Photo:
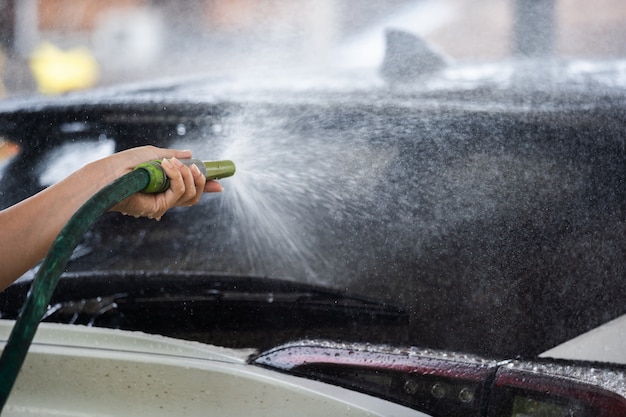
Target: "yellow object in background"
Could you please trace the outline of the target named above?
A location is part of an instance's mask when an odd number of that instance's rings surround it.
[[[32,54],[29,61],[30,67],[40,92],[46,94],[58,94],[92,87],[96,84],[99,74],[98,65],[96,60],[87,48],[80,47],[64,51],[49,43],[42,43]]]

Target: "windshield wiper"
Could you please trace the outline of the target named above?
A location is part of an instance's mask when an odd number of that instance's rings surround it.
[[[265,349],[287,341],[306,337],[347,338],[358,341],[387,341],[386,336],[393,334],[394,341],[408,330],[408,312],[392,304],[315,285],[267,278],[209,274],[194,272],[156,272],[117,271],[101,272],[66,273],[60,279],[44,321],[141,331],[232,347],[250,347]],[[0,295],[0,311],[3,318],[16,319],[31,283],[15,283]]]

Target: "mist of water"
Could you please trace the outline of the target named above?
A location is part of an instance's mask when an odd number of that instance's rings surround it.
[[[381,288],[399,285],[422,287],[427,281],[410,277],[428,277],[443,284],[457,273],[477,281],[482,277],[505,276],[508,265],[502,264],[497,254],[512,244],[506,235],[491,229],[479,229],[475,225],[496,222],[505,234],[512,217],[517,222],[527,219],[536,224],[547,220],[545,206],[570,201],[581,191],[582,180],[575,170],[546,156],[510,144],[505,152],[502,147],[507,135],[493,130],[494,135],[483,143],[471,140],[447,117],[437,127],[431,119],[390,111],[379,114],[366,106],[348,110],[335,108],[331,105],[264,108],[256,104],[216,122],[202,131],[205,137],[193,154],[233,160],[237,166],[236,175],[222,181],[226,191],[215,197],[216,207],[201,207],[204,227],[214,226],[208,233],[205,229],[189,242],[201,241],[209,233],[214,240],[202,247],[194,243],[205,258],[202,264],[188,256],[181,264],[202,269],[347,286],[366,281]],[[479,297],[492,297],[491,284],[472,287]]]
[[[383,184],[382,172],[391,162],[394,152],[366,142],[347,142],[323,136],[323,132],[312,132],[307,135],[276,135],[282,130],[277,126],[288,122],[284,119],[273,119],[268,126],[236,121],[228,135],[230,143],[223,152],[223,157],[233,159],[237,165],[237,174],[224,183],[226,190],[223,195],[221,212],[235,219],[229,240],[238,244],[242,258],[238,261],[254,274],[281,276],[288,274],[317,282],[324,281],[324,275],[341,268],[336,259],[328,259],[329,244],[337,245],[335,238],[339,237],[337,227],[346,221],[346,216],[369,216],[377,196],[377,189]],[[342,242],[349,245],[353,242]]]

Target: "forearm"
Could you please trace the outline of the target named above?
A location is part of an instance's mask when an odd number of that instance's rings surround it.
[[[62,228],[76,211],[83,204],[101,188],[114,179],[115,174],[103,172],[96,164],[90,164],[60,182],[17,204],[0,212],[0,229],[2,233],[0,244],[0,290],[5,288],[44,257],[56,237]]]
[[[159,219],[170,208],[176,206],[189,206],[198,203],[203,192],[221,192],[221,186],[215,181],[207,181],[196,167],[188,167],[179,162],[176,158],[191,158],[191,152],[185,150],[163,149],[150,146],[144,146],[120,152],[89,164],[60,182],[17,204],[0,212],[0,290],[4,289],[43,258],[58,234],[74,213],[90,198],[98,191],[115,179],[129,172],[140,163],[161,158],[163,168],[170,181],[170,188],[164,192],[152,194],[136,193],[111,209],[132,215]]]

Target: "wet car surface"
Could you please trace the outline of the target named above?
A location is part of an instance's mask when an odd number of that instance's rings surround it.
[[[203,79],[105,90],[48,100],[6,101],[1,109],[0,130],[23,150],[5,169],[1,180],[3,208],[42,188],[44,174],[53,176],[65,152],[75,158],[94,146],[107,152],[143,144],[188,148],[204,159],[232,158],[239,168],[235,177],[223,181],[226,191],[220,196],[207,196],[199,206],[171,212],[158,222],[106,214],[87,235],[68,265],[68,273],[125,274],[144,276],[147,286],[153,273],[196,274],[255,277],[318,285],[349,294],[375,298],[409,314],[406,325],[352,337],[383,343],[414,345],[505,357],[532,356],[623,314],[625,241],[624,146],[625,103],[624,64],[620,61],[588,66],[578,63],[555,62],[549,77],[535,75],[536,63],[521,61],[498,66],[454,67],[408,84],[385,83],[376,74],[332,79],[327,84],[268,77],[258,83]],[[251,346],[233,338],[232,346]]]

